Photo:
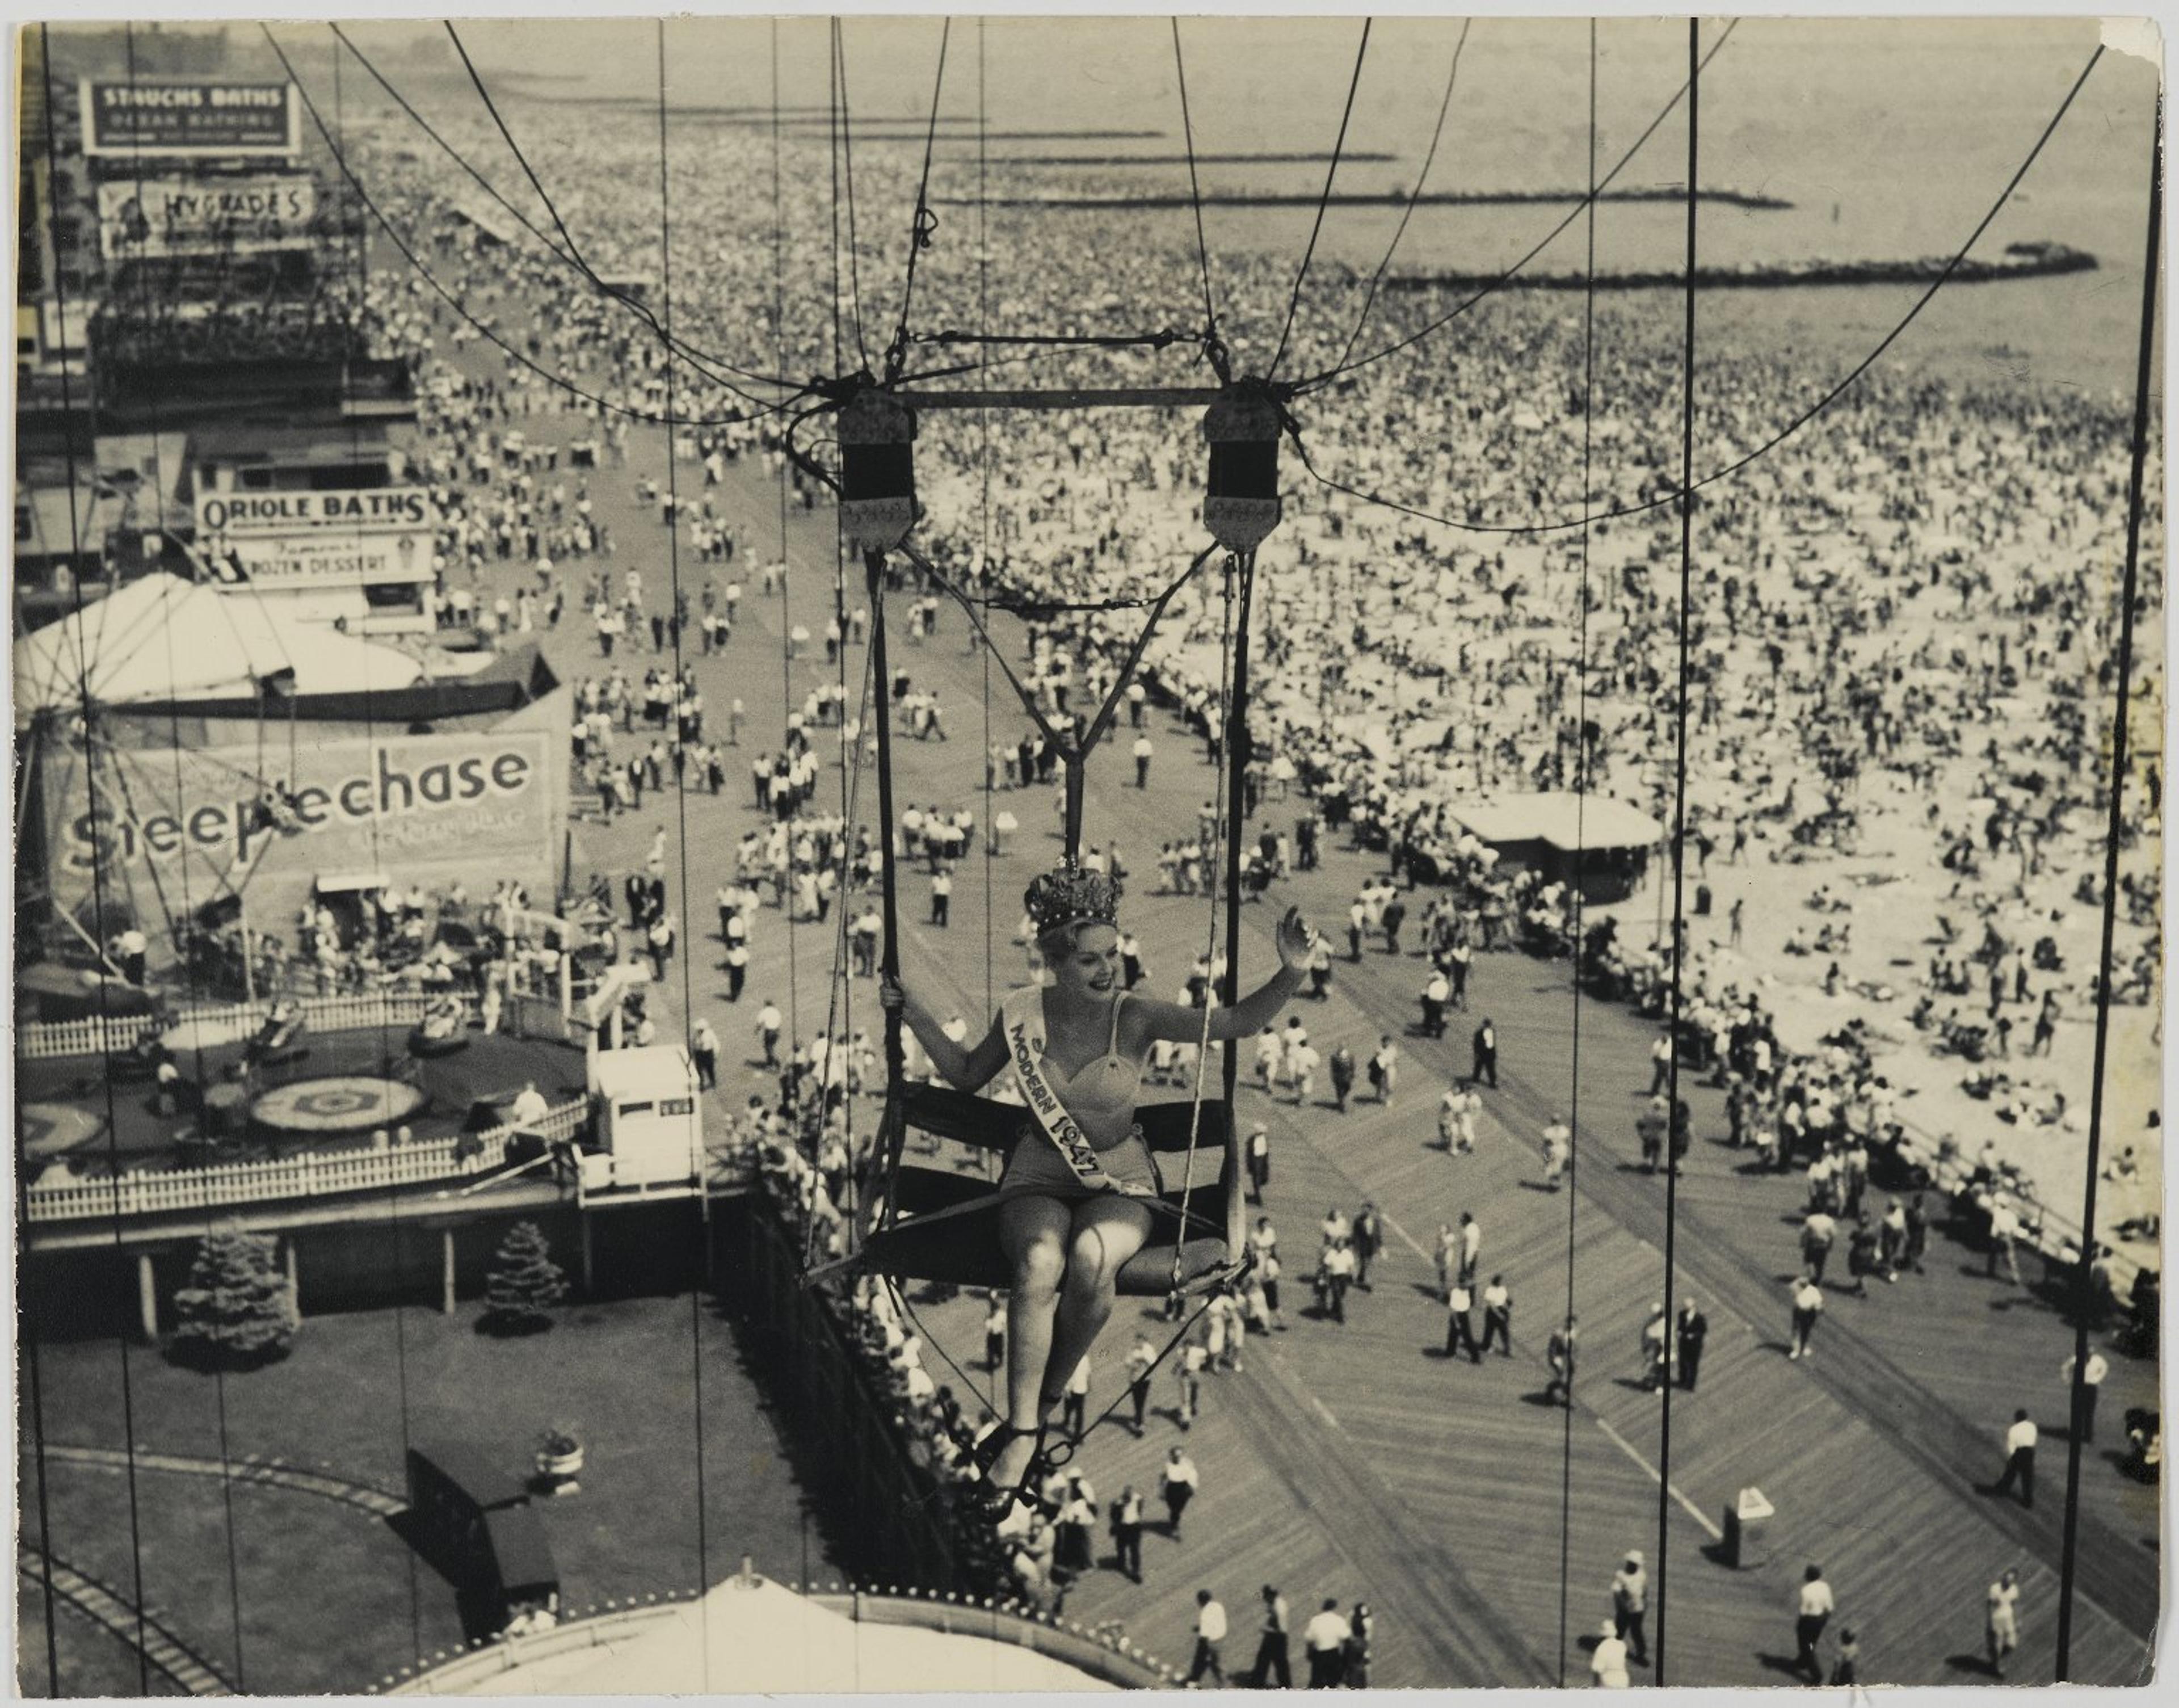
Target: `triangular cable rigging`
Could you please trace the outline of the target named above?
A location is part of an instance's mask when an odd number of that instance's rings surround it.
[[[490,198],[535,238],[547,254],[590,283],[595,292],[614,302],[650,328],[667,349],[679,353],[709,379],[727,390],[740,391],[731,381],[707,371],[707,365],[753,382],[799,390],[797,382],[751,371],[667,333],[656,317],[641,300],[602,280],[568,235],[552,199],[538,183],[526,157],[501,121],[500,130],[565,239],[565,247],[552,239],[439,132],[335,22],[328,20],[329,30],[413,123]],[[499,113],[472,69],[479,91],[496,120]],[[739,393],[751,402],[762,403],[750,393]]]
[[[1305,470],[1323,486],[1368,503],[1468,533],[1524,535],[1563,531],[1643,514],[1677,503],[1682,491],[1695,492],[1736,475],[1771,452],[1825,413],[1860,379],[1902,335],[1954,275],[1984,232],[2003,210],[2058,128],[2105,50],[2097,47],[2025,157],[1968,236],[1904,316],[1860,361],[1815,401],[1750,451],[1724,466],[1652,499],[1592,511],[1571,519],[1513,524],[1479,522],[1428,511],[1343,482],[1317,470],[1297,432],[1292,437]]]
[[[897,331],[884,355],[884,379],[888,385],[898,382],[908,352],[918,262],[922,251],[930,245],[938,221],[929,207],[928,191],[950,37],[951,17],[942,19],[928,131],[914,211],[911,217],[903,291]]]
[[[345,151],[326,120],[268,24],[259,25],[347,185],[372,217],[408,265],[470,328],[501,350],[510,360],[551,385],[598,409],[633,420],[660,425],[690,426],[736,425],[757,420],[783,411],[803,393],[757,409],[676,420],[590,393],[543,365],[471,311],[420,258],[414,244],[364,188]]]
[[[1391,238],[1370,279],[1361,310],[1342,349],[1338,368],[1343,370],[1373,311],[1381,283],[1407,229],[1415,207],[1420,204],[1436,156],[1457,84],[1459,69],[1473,20],[1464,19],[1452,54],[1445,90],[1431,137],[1412,194],[1408,195]],[[1590,174],[1592,179],[1587,205],[1593,218],[1595,190],[1592,158]]]
[[[1297,395],[1317,390],[1350,372],[1411,347],[1465,314],[1467,310],[1509,283],[1582,215],[1585,207],[1610,186],[1688,93],[1688,85],[1682,85],[1602,179],[1597,181],[1590,193],[1534,245],[1490,283],[1416,332],[1364,357],[1292,383]],[[1723,48],[1740,21],[1730,19],[1723,31],[1700,63],[1704,68]]]
[[[1265,372],[1275,376],[1285,354],[1321,230],[1346,140],[1367,52],[1373,20],[1364,17],[1338,132],[1315,214],[1309,237],[1291,292],[1279,340]]]

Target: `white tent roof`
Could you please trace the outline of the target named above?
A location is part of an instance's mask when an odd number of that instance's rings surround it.
[[[1599,795],[1581,796],[1568,791],[1502,795],[1490,802],[1460,803],[1452,809],[1452,816],[1482,842],[1498,844],[1538,839],[1569,852],[1583,849],[1651,848],[1665,839],[1665,827],[1651,816],[1620,800]]]
[[[223,596],[173,575],[157,574],[127,584],[108,596],[18,640],[13,655],[18,717],[54,707],[80,704],[84,698],[115,705],[250,692],[255,681],[288,667],[289,660],[270,630],[240,631]]]
[[[46,710],[80,705],[85,697],[113,706],[250,696],[264,678],[293,668],[297,692],[305,695],[395,689],[412,686],[424,676],[416,662],[397,650],[340,634],[327,625],[272,616],[256,599],[220,592],[167,574],[144,577],[16,642],[13,656],[18,722]]]
[[[277,613],[247,595],[216,595],[229,607],[237,631],[252,638],[252,645],[274,648],[295,669],[295,692],[305,695],[386,691],[412,687],[427,674],[414,658],[395,648],[343,634],[322,620],[310,621]]]
[[[740,1696],[799,1694],[1102,1691],[1114,1688],[1057,1660],[1014,1643],[981,1635],[851,1620],[773,1583],[760,1580],[746,1588],[730,1581],[667,1616],[571,1651],[546,1652],[538,1663],[516,1666],[475,1683],[464,1694],[537,1696],[691,1696],[725,1693]]]

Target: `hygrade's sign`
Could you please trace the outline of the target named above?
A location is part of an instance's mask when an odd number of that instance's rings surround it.
[[[319,206],[316,182],[305,173],[185,179],[168,178],[109,180],[96,186],[102,250],[109,260],[203,255],[261,253],[310,244]]]

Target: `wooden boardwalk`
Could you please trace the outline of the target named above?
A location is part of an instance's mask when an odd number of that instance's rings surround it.
[[[1466,1065],[1465,1022],[1442,1044],[1408,1036],[1424,964],[1369,950],[1358,966],[1339,963],[1328,1002],[1296,1004],[1320,1050],[1343,1038],[1361,1059],[1383,1031],[1401,1038],[1404,1073],[1394,1107],[1298,1110],[1244,1089],[1238,1113],[1271,1124],[1276,1155],[1268,1208],[1282,1232],[1290,1333],[1249,1342],[1245,1371],[1208,1381],[1208,1410],[1186,1439],[1205,1483],[1183,1540],[1148,1538],[1144,1587],[1100,1569],[1073,1587],[1067,1613],[1087,1624],[1117,1617],[1152,1651],[1185,1665],[1197,1587],[1213,1588],[1232,1617],[1229,1672],[1253,1655],[1258,1585],[1277,1583],[1300,1623],[1321,1596],[1368,1600],[1379,1616],[1374,1681],[1388,1687],[1587,1680],[1588,1646],[1624,1549],[1656,1555],[1661,1401],[1633,1387],[1640,1323],[1663,1292],[1662,1184],[1633,1169],[1633,1118],[1648,1080],[1649,1028],[1620,1008],[1582,1004],[1579,1191],[1538,1191],[1537,1132],[1571,1098],[1573,1002],[1565,969],[1512,953],[1480,957],[1471,993],[1499,1022],[1506,1090],[1489,1093],[1479,1154],[1456,1159],[1435,1148],[1435,1096]],[[1797,1181],[1740,1175],[1737,1154],[1701,1141],[1681,1186],[1676,1253],[1680,1296],[1699,1295],[1712,1324],[1699,1393],[1674,1399],[1663,1583],[1668,1677],[1675,1683],[1778,1684],[1792,1652],[1792,1595],[1803,1564],[1820,1560],[1861,1639],[1864,1681],[1937,1683],[1973,1680],[1985,1585],[2008,1563],[2023,1568],[2022,1680],[2051,1676],[2065,1401],[2057,1377],[2071,1336],[2053,1312],[1958,1273],[1968,1255],[1936,1238],[1929,1270],[1866,1302],[1834,1294],[1809,1365],[1782,1357]],[[1002,859],[974,861],[956,882],[950,928],[926,923],[917,873],[903,883],[903,957],[933,1002],[972,1017],[1021,976],[1013,933],[1019,886],[1054,855],[1044,791],[1001,794],[1025,828]],[[1127,909],[1162,994],[1201,949],[1205,902],[1150,895],[1155,851],[1211,793],[1199,743],[1155,712],[1150,787],[1128,788],[1111,755],[1091,777],[1090,835],[1120,845],[1135,874]],[[2085,1468],[2081,1584],[2072,1656],[2076,1678],[2114,1683],[2141,1678],[2159,1595],[2153,1492],[2125,1482],[2099,1458]],[[896,744],[902,801],[961,800],[976,788],[981,666],[949,610],[941,634],[900,659],[952,708],[955,742]],[[1515,1358],[1448,1366],[1427,1247],[1466,1208],[1485,1228],[1484,1272],[1503,1271],[1515,1299]],[[1322,1211],[1369,1198],[1396,1223],[1373,1293],[1353,1295],[1345,1327],[1298,1316]],[[1332,848],[1323,866],[1244,910],[1243,980],[1274,964],[1267,928],[1289,900],[1331,929],[1375,862]],[[2034,1515],[1982,1494],[2014,1403],[2031,1404],[2045,1425],[2041,1501]],[[1106,1500],[1128,1480],[1150,1497],[1175,1425],[1155,1417],[1143,1442],[1108,1424],[1079,1458]],[[1543,1338],[1567,1302],[1569,1208],[1583,1362],[1574,1413],[1541,1406]],[[1731,1571],[1711,1551],[1725,1506],[1743,1486],[1759,1486],[1778,1508],[1762,1568]],[[2102,1420],[2113,1436],[2130,1393],[2154,1392],[2154,1367],[2113,1355]],[[1097,1353],[1095,1407],[1115,1398],[1133,1307],[1125,1303]],[[980,1307],[966,1301],[925,1314],[957,1357],[980,1346]],[[782,983],[785,932],[768,915],[753,983]],[[730,480],[718,492],[762,541],[777,519]],[[1699,1136],[1724,1129],[1716,1093],[1693,1090]],[[812,958],[804,928],[802,1011],[814,1016]],[[858,1025],[876,1018],[866,982],[853,989]],[[1023,720],[999,703],[993,731],[1011,739]],[[779,613],[753,601],[747,614],[769,636]],[[1261,821],[1282,827],[1295,807],[1265,802]],[[1175,1385],[1161,1370],[1155,1403],[1170,1408]]]
[[[1292,1333],[1249,1343],[1248,1371],[1213,1383],[1223,1404],[1194,1432],[1215,1552],[1196,1531],[1167,1556],[1153,1545],[1148,1590],[1100,1572],[1073,1591],[1070,1615],[1127,1619],[1131,1634],[1172,1659],[1184,1656],[1196,1580],[1218,1591],[1243,1631],[1257,1584],[1278,1582],[1298,1611],[1322,1595],[1369,1599],[1380,1617],[1377,1682],[1393,1686],[1586,1680],[1587,1654],[1623,1551],[1641,1547],[1655,1581],[1662,1400],[1637,1385],[1640,1325],[1664,1293],[1663,1182],[1638,1169],[1632,1123],[1648,1080],[1649,1030],[1622,1010],[1583,1003],[1578,1191],[1543,1192],[1536,1134],[1570,1100],[1572,996],[1563,969],[1509,953],[1483,958],[1473,994],[1499,1021],[1505,1085],[1487,1101],[1477,1154],[1448,1156],[1435,1137],[1435,1093],[1465,1066],[1465,1043],[1402,1037],[1403,1074],[1395,1105],[1296,1107],[1244,1089],[1240,1116],[1268,1121],[1277,1148],[1268,1206],[1282,1232],[1293,1318],[1325,1207],[1374,1200],[1392,1223],[1373,1293],[1353,1296],[1345,1326],[1297,1318]],[[1984,1588],[2008,1564],[2022,1568],[2025,1615],[2015,1679],[2052,1676],[2069,1330],[2047,1306],[1982,1278],[1963,1248],[1934,1238],[1926,1273],[1859,1300],[1835,1288],[1809,1362],[1785,1359],[1785,1279],[1795,1271],[1798,1178],[1740,1173],[1741,1153],[1700,1141],[1677,1194],[1677,1297],[1699,1297],[1712,1324],[1699,1393],[1674,1396],[1664,1582],[1667,1675],[1676,1683],[1787,1683],[1794,1591],[1805,1563],[1821,1562],[1861,1643],[1864,1681],[1957,1683],[1979,1676]],[[2072,1664],[2077,1681],[2138,1682],[2159,1601],[2154,1497],[2097,1458],[2087,1467]],[[1429,1248],[1463,1209],[1484,1227],[1483,1272],[1502,1272],[1516,1301],[1514,1358],[1448,1365]],[[1338,969],[1328,1002],[1298,1005],[1320,1048],[1342,1037],[1362,1057],[1381,1031],[1405,1034],[1422,964],[1372,953]],[[1984,1494],[2014,1403],[2030,1404],[2045,1425],[2040,1502],[2034,1513]],[[1574,1416],[1541,1405],[1542,1342],[1567,1300],[1569,1211],[1583,1371]],[[1726,1505],[1752,1486],[1777,1507],[1759,1569],[1728,1569],[1715,1547]],[[1083,1457],[1102,1497],[1123,1480],[1152,1478],[1166,1433],[1144,1445],[1099,1438]],[[1334,854],[1331,872],[1299,881],[1295,895],[1320,920],[1335,917],[1358,863]],[[2101,1417],[2108,1443],[2130,1394],[2154,1391],[2153,1367],[2115,1355]],[[1154,834],[1158,802],[1114,789],[1107,823],[1132,848]],[[1268,966],[1270,908],[1250,909],[1246,967]],[[1691,1086],[1701,1138],[1723,1131],[1718,1095]],[[911,954],[942,957],[941,934],[910,925]],[[955,1347],[979,1343],[966,1311],[947,1335]],[[958,999],[971,1003],[977,978],[954,958]],[[1449,1609],[1414,1586],[1460,1584]],[[1108,1334],[1101,1359],[1117,1365],[1124,1324]],[[1315,1540],[1292,1527],[1295,1508],[1323,1532]]]

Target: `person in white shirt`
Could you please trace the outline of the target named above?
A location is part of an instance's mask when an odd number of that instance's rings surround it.
[[[1167,1461],[1161,1469],[1161,1495],[1168,1510],[1167,1533],[1173,1540],[1179,1540],[1183,1512],[1199,1488],[1199,1472],[1181,1447],[1170,1448]]]
[[[1392,1100],[1397,1084],[1398,1050],[1388,1034],[1380,1037],[1380,1049],[1370,1057],[1369,1077],[1380,1104],[1388,1106]]]
[[[1245,1159],[1249,1181],[1248,1195],[1250,1200],[1260,1204],[1271,1178],[1271,1143],[1265,1125],[1259,1122],[1254,1125],[1247,1142]]]
[[[2007,1457],[2003,1473],[1990,1491],[2000,1495],[2010,1493],[2017,1485],[2023,1506],[2032,1510],[2034,1503],[2035,1453],[2039,1433],[2026,1409],[2017,1409],[2005,1438]]]
[[[1195,1650],[1186,1683],[1192,1686],[1206,1673],[1221,1688],[1227,1682],[1223,1670],[1220,1648],[1227,1633],[1226,1612],[1208,1589],[1198,1590],[1196,1599],[1199,1610],[1195,1627]]]
[[[1618,1636],[1614,1621],[1605,1619],[1600,1629],[1600,1639],[1592,1656],[1591,1671],[1595,1684],[1602,1688],[1624,1689],[1631,1687],[1626,1643]]]
[[[1086,1353],[1077,1363],[1064,1387],[1062,1413],[1062,1427],[1068,1440],[1079,1441],[1086,1430],[1086,1409],[1091,1379],[1090,1359]]]
[[[691,1032],[691,1055],[700,1089],[713,1089],[717,1084],[716,1068],[717,1056],[720,1046],[716,1035],[707,1018],[700,1017]]]
[[[1472,1154],[1476,1147],[1477,1123],[1483,1107],[1479,1094],[1470,1088],[1457,1091],[1460,1101],[1457,1113],[1457,1150],[1462,1154]]]
[[[1189,1430],[1200,1406],[1201,1377],[1209,1363],[1206,1332],[1192,1337],[1181,1348],[1174,1361],[1180,1397],[1177,1412],[1177,1421],[1183,1431]]]
[[[1560,1189],[1571,1152],[1572,1129],[1559,1115],[1554,1114],[1543,1132],[1545,1172],[1542,1184],[1545,1189],[1555,1192]]]
[[[1988,1590],[1986,1605],[1986,1636],[1991,1670],[2000,1679],[2005,1677],[2005,1657],[2017,1649],[2018,1635],[2016,1609],[2020,1593],[2017,1570],[2008,1568]]]
[[[2109,1366],[2103,1355],[2092,1350],[2083,1368],[2074,1407],[2074,1432],[2086,1445],[2094,1443],[2095,1414],[2100,1385],[2108,1375]],[[2073,1382],[2077,1361],[2070,1357],[2061,1367],[2061,1377],[2070,1384]]]
[[[510,1110],[511,1122],[522,1133],[535,1133],[549,1112],[549,1105],[533,1081],[526,1082],[523,1090],[514,1099]]]
[[[1343,1238],[1326,1247],[1320,1260],[1324,1285],[1324,1310],[1332,1321],[1345,1324],[1344,1299],[1357,1272],[1357,1260],[1351,1244]]]
[[[1133,1409],[1132,1428],[1138,1440],[1144,1435],[1152,1373],[1158,1359],[1158,1353],[1147,1337],[1139,1333],[1126,1359],[1129,1397]],[[1003,1321],[1003,1295],[994,1293],[993,1313]],[[991,1367],[998,1368],[995,1359]]]
[[[1816,1321],[1824,1309],[1823,1293],[1812,1277],[1803,1273],[1792,1282],[1792,1346],[1787,1356],[1796,1360],[1814,1356],[1809,1343]]]
[[[1347,1620],[1337,1612],[1337,1600],[1326,1597],[1319,1612],[1305,1625],[1302,1637],[1309,1667],[1309,1688],[1330,1688],[1337,1686],[1344,1667],[1345,1646],[1352,1632]]]
[[[1459,1246],[1459,1277],[1463,1283],[1473,1284],[1478,1273],[1481,1238],[1480,1230],[1471,1212],[1463,1211],[1458,1227]]]
[[[1445,1354],[1448,1360],[1457,1356],[1463,1348],[1468,1354],[1472,1363],[1480,1363],[1482,1354],[1473,1327],[1473,1294],[1467,1282],[1456,1279],[1447,1290],[1448,1323]]]
[[[1502,1276],[1494,1275],[1481,1295],[1485,1316],[1481,1350],[1487,1353],[1495,1341],[1503,1357],[1512,1357],[1510,1333],[1511,1304],[1510,1290],[1504,1285]]]
[[[143,984],[149,946],[148,936],[132,924],[116,936],[114,947],[123,975],[129,984],[140,986]]]
[[[1653,1069],[1653,1076],[1648,1095],[1654,1097],[1667,1090],[1674,1053],[1673,1040],[1670,1033],[1660,1035],[1653,1046],[1650,1053]]]
[[[1804,1671],[1813,1683],[1823,1683],[1822,1668],[1816,1645],[1835,1609],[1834,1597],[1819,1565],[1811,1562],[1805,1569],[1803,1581],[1797,1593],[1796,1653],[1795,1671]]]
[[[1320,1061],[1319,1052],[1311,1046],[1304,1041],[1295,1046],[1289,1054],[1287,1066],[1297,1107],[1305,1105],[1313,1095],[1315,1073]]]
[[[2021,1285],[2015,1243],[2023,1228],[2017,1213],[2001,1200],[1990,1205],[1986,1276],[1995,1279],[2001,1258],[2015,1288]]]

